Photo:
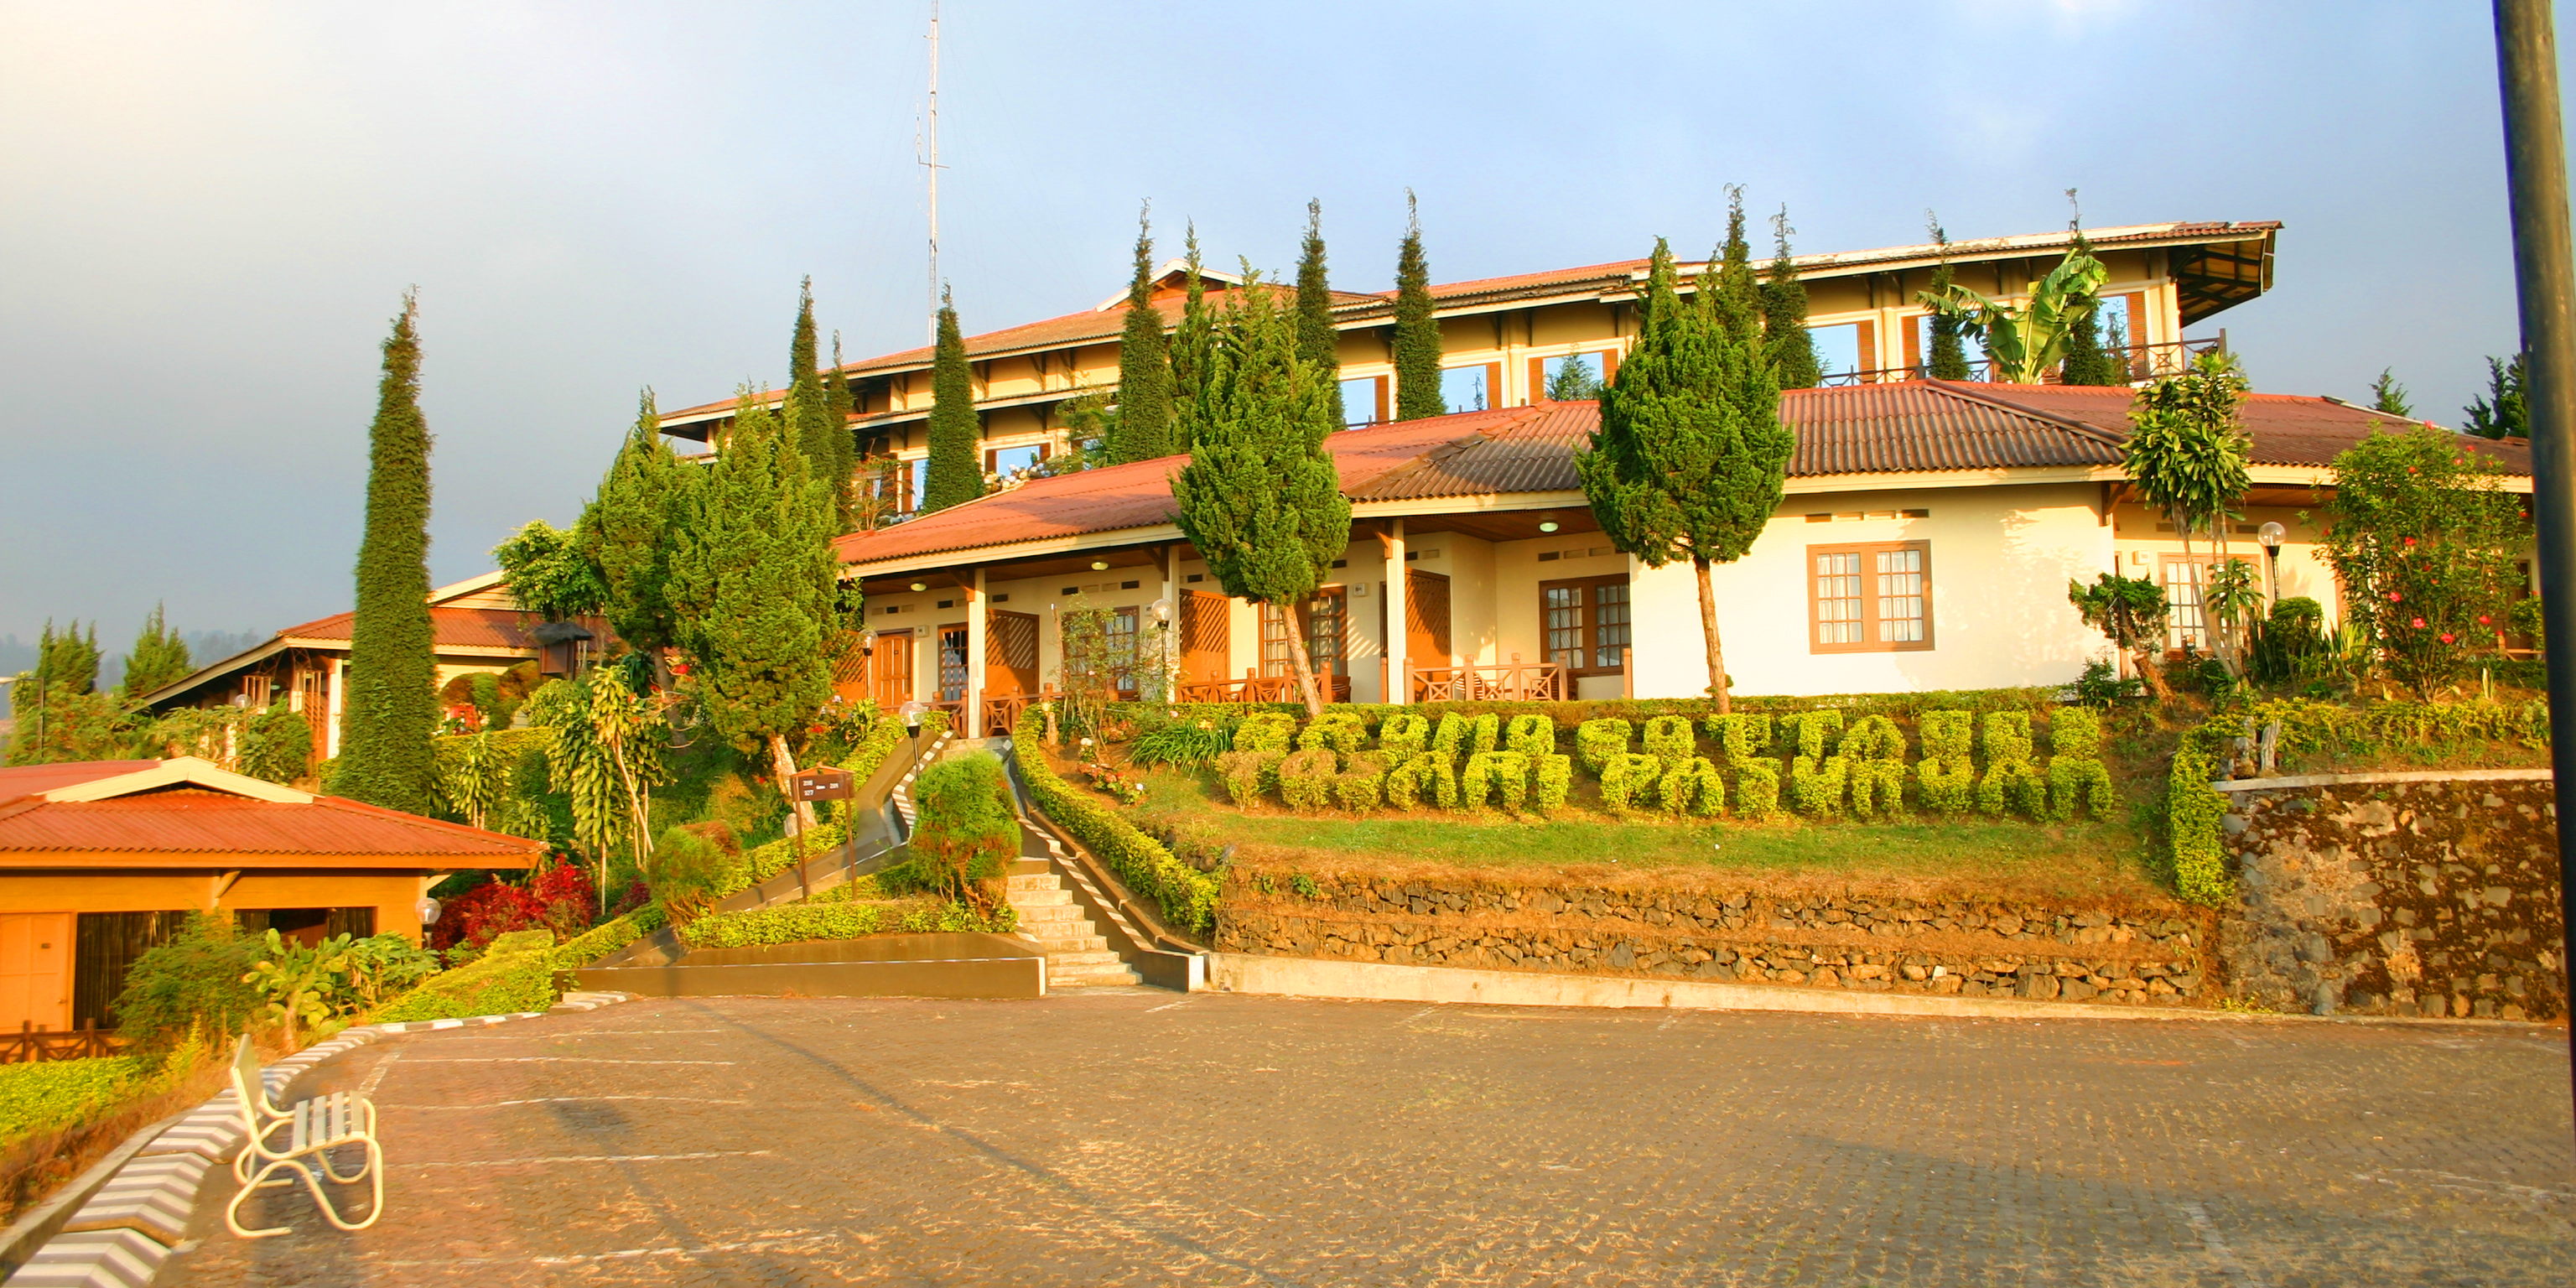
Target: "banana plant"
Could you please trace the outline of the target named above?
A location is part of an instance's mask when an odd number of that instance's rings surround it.
[[[2065,358],[2072,335],[2097,306],[2096,294],[2108,276],[2102,265],[2089,254],[2072,250],[2045,276],[2027,287],[2025,303],[2017,306],[1953,283],[1918,293],[1918,298],[1938,315],[1956,320],[1965,332],[1981,341],[1991,361],[1989,380],[2007,383],[2038,383]]]
[[[327,939],[315,947],[286,943],[274,928],[267,930],[261,957],[241,979],[266,1000],[260,1016],[280,1023],[287,1048],[295,1049],[298,1022],[309,1028],[329,1020],[337,1012],[334,1003],[348,989],[351,937],[345,934]]]

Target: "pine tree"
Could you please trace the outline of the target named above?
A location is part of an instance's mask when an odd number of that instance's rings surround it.
[[[1109,459],[1116,463],[1157,458],[1179,450],[1173,439],[1173,375],[1169,338],[1153,300],[1154,264],[1149,205],[1141,211],[1126,315],[1122,324],[1119,384],[1116,413],[1106,432]]]
[[[96,692],[101,654],[96,642],[96,622],[92,622],[85,636],[77,619],[70,620],[60,634],[56,634],[49,618],[40,635],[37,666],[33,674],[41,685],[65,685],[71,693],[84,695]]]
[[[2099,386],[2128,383],[2115,372],[2113,359],[2105,353],[2100,332],[2100,301],[2098,294],[2088,293],[2069,301],[2074,314],[2068,333],[2065,356],[2060,367],[2060,381],[2066,385]],[[2091,259],[2091,246],[2078,224],[2073,229],[2073,254]]]
[[[1334,460],[1323,442],[1339,426],[1330,418],[1329,371],[1299,354],[1294,321],[1246,265],[1244,288],[1231,293],[1199,399],[1183,406],[1189,424],[1190,460],[1171,480],[1177,523],[1230,596],[1276,606],[1289,617],[1288,643],[1292,668],[1310,713],[1320,713],[1325,702],[1304,639],[1303,609],[1334,559],[1342,557],[1350,538],[1350,501],[1341,493]]]
[[[2412,418],[2414,414],[2406,388],[2393,378],[2393,368],[2385,368],[2371,384],[2372,399],[2371,410],[2399,417]]]
[[[1589,504],[1615,547],[1654,568],[1689,557],[1696,572],[1710,691],[1721,715],[1731,707],[1709,568],[1741,558],[1760,535],[1779,504],[1796,439],[1778,418],[1779,389],[1750,326],[1730,325],[1728,310],[1745,302],[1728,299],[1726,256],[1720,255],[1719,283],[1701,285],[1702,298],[1718,297],[1714,306],[1684,305],[1678,298],[1670,249],[1660,238],[1653,253],[1635,344],[1602,396],[1600,428],[1576,463]]]
[[[355,611],[344,688],[340,749],[329,792],[393,809],[425,814],[432,806],[433,738],[439,716],[426,558],[431,494],[429,433],[418,406],[419,362],[416,298],[408,293],[385,345],[378,409],[370,433],[370,466],[364,532],[356,569]]]
[[[2105,315],[2103,344],[2105,370],[2109,378],[2107,384],[2132,384],[2134,365],[2130,350],[2132,343],[2126,329],[2126,308],[2110,308]]]
[[[1789,226],[1785,206],[1772,218],[1777,250],[1761,292],[1766,351],[1782,388],[1811,388],[1821,381],[1821,365],[1808,324],[1808,298],[1792,261],[1789,234],[1795,230]]]
[[[838,587],[829,489],[812,477],[781,420],[745,392],[724,450],[692,489],[691,502],[671,560],[669,590],[680,647],[688,656],[698,693],[716,730],[745,751],[766,745],[783,794],[796,765],[786,738],[804,728],[831,696],[830,654],[847,622]],[[811,823],[810,806],[799,806],[800,819]]]
[[[1546,383],[1544,397],[1551,401],[1583,401],[1599,399],[1603,387],[1602,383],[1582,361],[1583,355],[1569,355]]]
[[[164,605],[156,604],[143,626],[132,649],[126,656],[119,692],[131,699],[136,699],[187,676],[194,670],[189,647],[179,632],[166,627]]]
[[[672,553],[688,512],[689,490],[698,473],[678,464],[659,431],[653,391],[641,390],[636,423],[574,527],[575,543],[592,566],[604,592],[604,615],[618,636],[636,650],[669,648],[679,642],[673,607],[669,599]]]
[[[1696,283],[1696,307],[1703,321],[1721,328],[1730,342],[1744,344],[1760,352],[1764,341],[1761,291],[1750,263],[1740,185],[1728,185],[1730,207],[1725,240]]]
[[[1441,336],[1429,287],[1429,271],[1423,247],[1414,195],[1408,190],[1408,231],[1400,246],[1391,348],[1395,374],[1395,418],[1401,421],[1437,416],[1448,413],[1441,385]]]
[[[1215,311],[1207,304],[1200,248],[1193,223],[1187,227],[1185,243],[1185,292],[1182,316],[1170,346],[1173,421],[1169,433],[1169,446],[1174,452],[1190,450],[1194,425],[1200,423],[1203,410],[1199,405],[1207,393],[1207,375],[1215,356]]]
[[[2509,362],[2493,357],[2487,359],[2490,370],[2490,388],[2485,396],[2476,398],[2465,410],[2468,422],[2464,432],[2486,438],[2527,438],[2529,433],[2525,391],[2526,352],[2517,352]]]
[[[1926,374],[1933,379],[1955,381],[1970,379],[1970,369],[1965,353],[1962,323],[1956,315],[1936,310],[1929,316],[1929,351],[1925,358]],[[1934,271],[1927,294],[1946,298],[1954,284],[1954,271],[1946,256],[1949,245],[1945,230],[1928,210],[1927,219],[1932,240],[1941,249],[1943,257]]]
[[[854,529],[857,486],[857,449],[851,422],[856,402],[846,374],[840,334],[837,330],[833,333],[831,366],[824,379],[827,420],[832,432],[826,438],[828,449],[821,468],[825,478],[833,481],[835,527],[845,533]]]
[[[1331,294],[1328,282],[1325,242],[1320,230],[1320,199],[1310,199],[1309,219],[1297,272],[1296,326],[1298,355],[1323,371],[1329,390],[1331,422],[1337,429],[1348,424],[1339,381],[1338,332],[1333,323]]]
[[[953,303],[943,290],[933,362],[933,405],[928,421],[928,465],[918,512],[926,514],[981,497],[985,491],[979,455],[980,418],[974,406],[969,364]]]

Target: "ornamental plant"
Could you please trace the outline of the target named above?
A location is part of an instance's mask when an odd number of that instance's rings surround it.
[[[1664,772],[1662,760],[1654,756],[1631,752],[1621,752],[1613,756],[1605,765],[1600,777],[1602,800],[1612,813],[1625,813],[1648,803]]]
[[[1215,757],[1214,765],[1231,801],[1239,806],[1249,806],[1261,800],[1266,787],[1277,781],[1277,771],[1287,753],[1273,750],[1244,749],[1240,747],[1241,735],[1238,731],[1238,749]]]
[[[1530,763],[1526,754],[1510,751],[1481,751],[1470,757],[1460,784],[1462,807],[1481,807],[1492,797],[1506,812],[1521,812],[1527,800]]]
[[[1906,742],[1903,732],[1885,715],[1869,715],[1854,723],[1842,740],[1840,749],[1848,764],[1850,800],[1853,813],[1862,819],[1876,819],[1894,814],[1902,808]]]
[[[1442,712],[1430,744],[1430,749],[1443,755],[1456,756],[1464,753],[1471,722],[1454,712]]]
[[[1780,765],[1761,753],[1773,744],[1773,723],[1768,713],[1729,714],[1710,716],[1703,724],[1725,754],[1727,767],[1735,771],[1737,812],[1748,819],[1766,819],[1777,813],[1780,783]]]
[[[2192,554],[2194,531],[2209,533],[2217,556],[2227,554],[2227,523],[2251,485],[2247,469],[2248,440],[2239,421],[2239,408],[2248,386],[2232,355],[2211,352],[2195,359],[2187,371],[2150,384],[2135,395],[2130,410],[2131,426],[2123,464],[2142,503],[2172,518],[2186,556]]]
[[[1724,812],[1725,786],[1717,766],[1707,757],[1694,756],[1664,774],[1657,787],[1659,803],[1665,812],[1673,816],[1718,817]]]
[[[1464,751],[1470,756],[1500,750],[1500,718],[1497,714],[1487,713],[1475,716],[1469,726],[1469,737]]]
[[[1341,770],[1335,753],[1328,749],[1317,748],[1292,753],[1282,759],[1277,768],[1277,777],[1281,799],[1291,808],[1303,812],[1319,812],[1330,807],[1334,778]]]
[[[1644,721],[1642,740],[1643,751],[1659,759],[1667,772],[1680,768],[1697,754],[1691,722],[1684,716],[1656,716]]]
[[[1365,745],[1367,734],[1365,721],[1357,713],[1344,711],[1326,713],[1315,718],[1298,737],[1297,746],[1301,751],[1325,748],[1345,754],[1358,751]]]
[[[1576,755],[1587,772],[1599,778],[1614,757],[1626,753],[1634,737],[1634,726],[1624,718],[1608,717],[1583,721],[1576,729]]]
[[[1975,773],[1971,756],[1973,716],[1965,710],[1925,711],[1917,720],[1923,754],[1914,767],[1921,806],[1938,815],[1962,814],[1974,804]]]
[[[1838,710],[1821,710],[1782,716],[1780,723],[1795,740],[1795,756],[1791,762],[1788,782],[1791,807],[1800,814],[1819,818],[1840,816],[1848,781],[1848,763],[1842,756],[1826,754],[1843,728],[1843,713]]]
[[[1983,813],[1999,816],[2011,809],[2036,817],[2046,815],[2046,781],[2032,761],[2032,740],[2029,716],[2026,712],[1988,712],[1983,719],[1983,733],[1987,767],[1976,788],[1976,804]]]
[[[1530,756],[1553,754],[1555,750],[1556,727],[1552,719],[1545,715],[1527,714],[1512,717],[1504,731],[1504,748]]]
[[[2133,578],[2114,573],[2101,573],[2092,587],[2069,579],[2069,599],[2086,624],[2103,633],[2116,649],[2130,656],[2136,668],[2160,701],[2172,696],[2161,669],[2170,608],[2163,590],[2152,578]]]
[[[341,744],[326,791],[363,802],[416,814],[430,809],[435,766],[432,742],[439,718],[427,564],[431,438],[419,406],[419,347],[416,298],[407,292],[384,350],[378,407],[370,432],[370,464],[349,659],[345,673]]]
[[[2071,707],[2058,709],[2051,717],[2049,729],[2052,753],[2048,767],[2048,817],[2059,822],[2071,818],[2081,803],[2096,819],[2108,818],[2116,799],[2109,772],[2100,758],[2101,730],[2099,714],[2089,708]]]
[[[1332,779],[1332,791],[1335,802],[1342,808],[1354,812],[1367,812],[1377,810],[1382,805],[1387,772],[1385,758],[1379,753],[1359,752],[1350,756],[1343,772]]]
[[[1401,713],[1385,717],[1380,726],[1379,745],[1390,764],[1400,764],[1426,749],[1429,739],[1430,723],[1424,716],[1410,713]]]
[[[1233,742],[1234,749],[1239,752],[1272,752],[1284,754],[1291,750],[1292,735],[1297,731],[1294,718],[1286,713],[1264,712],[1244,717],[1236,729]]]
[[[1573,766],[1571,757],[1562,754],[1545,753],[1532,756],[1533,771],[1531,793],[1531,811],[1542,817],[1553,816],[1565,807],[1571,788]]]
[[[2221,841],[2221,823],[2227,807],[2224,798],[2209,785],[2214,768],[2205,754],[2187,745],[2176,752],[2170,767],[2166,800],[2173,875],[2177,894],[2185,900],[2207,906],[2223,906],[2231,894],[2231,885]]]
[[[2462,669],[2471,656],[2493,650],[2496,634],[2508,628],[2515,557],[2529,531],[2518,499],[2499,488],[2499,468],[2492,458],[2464,446],[2457,435],[2419,425],[2399,433],[2376,432],[2337,456],[2333,464],[2336,488],[2324,507],[2328,525],[2323,551],[2344,589],[2345,619],[2364,630],[2392,678],[2423,695]]]
[[[1385,788],[1386,801],[1391,808],[1408,812],[1425,802],[1443,809],[1457,809],[1459,801],[1459,784],[1453,758],[1436,751],[1425,751],[1415,755],[1389,771]]]

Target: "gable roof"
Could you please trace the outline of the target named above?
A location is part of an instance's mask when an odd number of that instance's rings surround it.
[[[196,864],[214,860],[237,866],[289,867],[325,860],[331,865],[406,868],[522,868],[544,852],[546,844],[335,797],[314,795],[225,771],[199,758],[181,757],[163,761],[124,761],[33,767],[53,771],[45,775],[0,770],[0,866],[132,866],[147,855],[184,856]]]
[[[1798,440],[1787,474],[1793,478],[1956,472],[1983,483],[1996,471],[2055,468],[2117,471],[2124,457],[2131,388],[1909,381],[1784,391],[1780,413]],[[1326,437],[1345,494],[1358,503],[1577,491],[1574,457],[1599,427],[1597,402],[1562,402],[1467,413],[1354,429]],[[992,547],[1163,527],[1173,522],[1169,479],[1188,458],[1171,457],[1046,478],[880,530],[845,535],[835,544],[844,563],[871,564]],[[2241,412],[2254,464],[2321,470],[2342,450],[2377,429],[2414,424],[2331,399],[2251,394]],[[2462,436],[2462,446],[2494,457],[2509,474],[2529,474],[2527,448]]]

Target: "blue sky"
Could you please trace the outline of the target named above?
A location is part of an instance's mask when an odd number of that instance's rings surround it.
[[[526,518],[572,519],[648,383],[673,407],[782,377],[797,278],[812,273],[822,315],[855,357],[916,344],[924,332],[923,199],[915,152],[927,0],[867,4],[0,5],[0,521],[0,634],[31,635],[45,618],[98,617],[118,650],[156,599],[183,629],[267,630],[347,606],[379,342],[404,287],[420,287],[436,473],[433,576],[455,580],[489,567],[485,551]],[[1855,4],[1007,3],[950,0],[944,18],[942,263],[970,332],[1085,308],[1120,287],[1138,200],[1149,197],[1172,248],[1190,218],[1215,262],[1289,263],[1309,196],[1323,199],[1337,285],[1387,286],[1408,185],[1418,192],[1435,278],[1452,280],[1639,256],[1663,233],[1687,255],[1715,240],[1729,181],[1760,211],[1787,202],[1803,250],[1851,249],[1918,240],[1927,206],[1960,238],[2059,227],[2073,185],[2093,226],[2179,218],[2286,220],[2274,293],[2220,318],[2262,390],[2352,396],[2393,365],[2424,413],[2450,424],[2515,334],[2491,38],[2485,5],[1959,1]]]

